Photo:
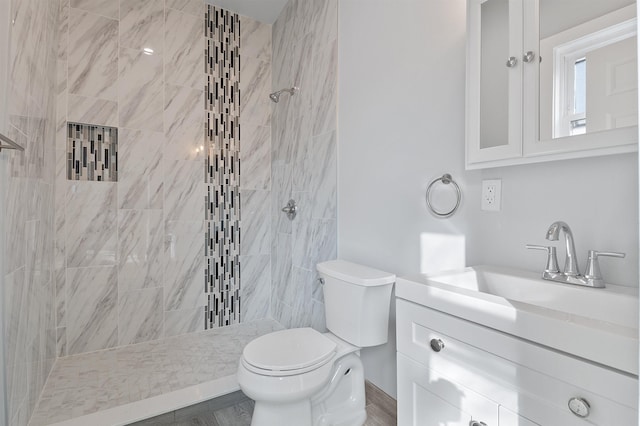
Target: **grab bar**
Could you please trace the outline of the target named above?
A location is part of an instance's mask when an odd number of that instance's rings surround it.
[[[8,137],[0,133],[0,145],[0,152],[4,149],[9,149],[21,151],[24,151],[24,148]]]

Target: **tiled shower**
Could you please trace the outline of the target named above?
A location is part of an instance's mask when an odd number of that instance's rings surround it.
[[[133,344],[273,317],[285,326],[312,326],[324,331],[324,308],[314,264],[336,257],[336,148],[337,0],[290,0],[273,26],[194,0],[11,0],[13,24],[9,87],[9,135],[27,148],[25,153],[0,154],[7,174],[3,204],[5,220],[4,311],[9,425],[26,425],[56,358]],[[269,101],[269,92],[296,85],[301,92],[276,104]],[[280,210],[293,197],[300,207],[299,217],[291,223]]]

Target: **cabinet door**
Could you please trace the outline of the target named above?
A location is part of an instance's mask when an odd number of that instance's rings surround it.
[[[499,410],[499,426],[541,426],[537,423],[535,423],[511,411],[500,405]]]
[[[468,0],[468,14],[467,125],[466,133],[467,147],[467,168],[473,168],[473,164],[520,157],[522,153],[522,83],[523,77],[522,54],[523,37],[522,28],[523,5],[521,0]]]
[[[498,426],[498,405],[494,402],[433,370],[417,362],[398,352],[398,426],[469,426],[471,420],[483,422],[488,426]]]

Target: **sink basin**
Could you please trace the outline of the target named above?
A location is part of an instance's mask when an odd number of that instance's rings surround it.
[[[397,297],[439,310],[570,354],[632,374],[638,375],[638,289],[607,284],[605,289],[597,289],[564,284],[542,280],[538,274],[508,268],[491,266],[474,266],[462,270],[398,278],[396,292]]]

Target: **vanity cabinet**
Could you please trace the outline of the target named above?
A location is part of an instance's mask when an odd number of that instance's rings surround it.
[[[637,150],[638,131],[637,84],[637,51],[636,6],[633,0],[595,0],[587,2],[574,0],[468,0],[466,131],[466,168],[474,169],[630,152]]]
[[[524,340],[403,299],[397,299],[398,426],[420,425],[501,426],[541,426],[632,425],[637,424],[637,378]],[[583,418],[576,415],[569,409],[569,401],[574,397],[579,405],[589,403],[589,414]]]

